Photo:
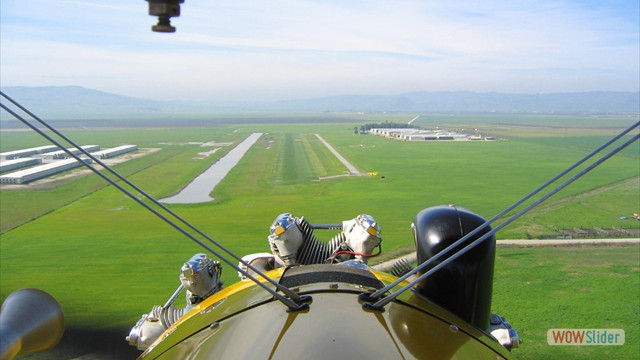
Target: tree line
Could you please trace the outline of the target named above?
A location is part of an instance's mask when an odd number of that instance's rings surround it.
[[[368,133],[370,129],[377,128],[414,128],[410,124],[404,123],[399,123],[386,121],[382,123],[374,123],[364,124],[359,127],[354,127],[354,134],[364,134]]]

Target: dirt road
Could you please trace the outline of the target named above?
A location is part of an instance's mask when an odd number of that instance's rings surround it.
[[[631,238],[627,239],[563,239],[541,240],[537,239],[517,240],[496,240],[498,246],[513,247],[556,246],[579,246],[592,245],[596,246],[619,245],[640,244],[640,238]],[[407,255],[396,258],[374,266],[372,268],[379,271],[389,271],[394,264],[401,259],[404,258],[412,263],[418,261],[415,252]]]

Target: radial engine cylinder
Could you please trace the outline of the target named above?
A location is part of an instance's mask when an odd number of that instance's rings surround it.
[[[297,261],[298,251],[304,243],[304,237],[298,225],[298,218],[289,213],[283,213],[278,216],[270,228],[270,235],[268,236],[268,240],[271,249],[275,256],[279,258],[287,266],[298,265],[298,259]]]

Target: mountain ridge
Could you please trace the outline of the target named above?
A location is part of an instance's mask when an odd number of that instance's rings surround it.
[[[15,86],[3,87],[2,91],[35,113],[47,116],[110,116],[140,114],[155,115],[188,113],[199,114],[222,112],[265,111],[292,112],[357,112],[370,113],[393,112],[436,113],[529,113],[554,114],[640,114],[640,92],[600,91],[527,94],[491,92],[457,91],[446,91],[432,92],[422,91],[410,92],[397,95],[340,95],[291,100],[285,100],[263,103],[249,101],[229,103],[214,102],[208,103],[192,101],[164,101],[132,97],[76,86],[56,86],[36,87]]]

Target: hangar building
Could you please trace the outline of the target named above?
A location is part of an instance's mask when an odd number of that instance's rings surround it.
[[[465,134],[447,131],[445,130],[426,130],[411,128],[375,128],[370,130],[371,135],[372,134],[400,140],[409,141],[465,141],[470,140],[469,136]]]

